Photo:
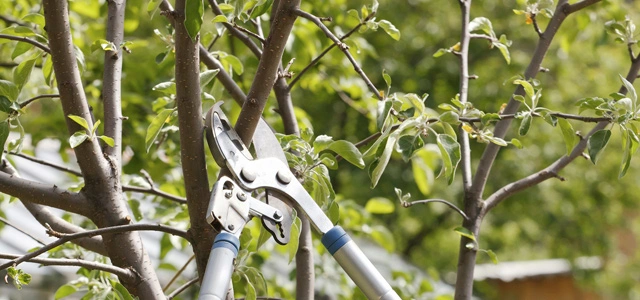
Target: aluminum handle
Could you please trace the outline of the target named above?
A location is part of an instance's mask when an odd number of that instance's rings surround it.
[[[229,289],[229,284],[233,271],[233,267],[234,261],[237,255],[240,243],[238,237],[226,232],[221,232],[216,237],[210,253],[202,284],[198,300],[220,300],[225,299]]]

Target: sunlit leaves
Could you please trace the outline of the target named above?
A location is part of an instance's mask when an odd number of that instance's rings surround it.
[[[511,46],[511,41],[503,34],[499,39],[494,31],[492,24],[490,20],[484,17],[478,17],[469,22],[469,26],[468,29],[470,33],[476,31],[480,31],[484,33],[481,37],[483,37],[489,40],[491,44],[491,47],[495,47],[499,49],[505,60],[509,64],[511,59],[508,47]],[[440,53],[439,55],[443,54],[440,50],[436,54]],[[458,48],[458,50],[452,49],[459,52]]]
[[[17,100],[19,92],[18,88],[13,82],[5,80],[0,80],[0,96],[4,96],[8,98],[12,102]]]
[[[566,154],[569,155],[575,146],[579,141],[579,138],[573,128],[571,124],[565,119],[561,118],[557,120],[559,126],[562,132],[563,137],[566,147]]]
[[[29,80],[37,59],[37,57],[22,61],[18,66],[14,69],[13,74],[14,83],[19,91],[23,88],[24,84]]]
[[[3,152],[6,141],[9,135],[10,129],[9,123],[7,121],[4,121],[0,122],[0,161],[2,158]]]
[[[597,161],[599,155],[604,148],[607,144],[611,135],[611,130],[599,130],[590,137],[588,141],[588,151],[591,161],[595,164]]]
[[[102,122],[98,119],[90,128],[90,126],[86,119],[79,116],[69,114],[68,117],[84,129],[76,132],[69,137],[69,141],[71,148],[75,148],[80,145],[87,140],[92,140],[97,137],[108,145],[112,147],[114,146],[114,142],[113,138],[106,136],[102,135],[98,136],[95,134],[98,127]]]
[[[203,22],[204,6],[203,0],[186,0],[185,9],[185,16],[184,25],[186,29],[188,34],[194,42],[200,30],[200,29]]]
[[[7,276],[11,278],[13,284],[16,288],[20,290],[24,285],[28,285],[30,283],[31,279],[31,275],[21,270],[14,267],[9,267],[7,270]]]
[[[532,122],[533,119],[531,114],[527,112],[525,113],[524,113],[519,127],[519,131],[518,131],[520,136],[523,136],[527,134],[531,126]]]
[[[605,23],[605,28],[608,33],[614,35],[616,41],[624,44],[629,45],[636,44],[638,41],[635,34],[636,26],[633,21],[632,21],[627,17],[624,21],[620,22],[613,20]]]
[[[452,136],[444,134],[439,134],[437,137],[437,144],[440,150],[441,156],[444,164],[444,168],[445,176],[450,185],[453,181],[454,177],[457,166],[461,159],[461,152],[459,143],[455,140]]]
[[[423,195],[429,195],[431,192],[434,184],[435,178],[434,170],[436,169],[437,165],[441,158],[439,150],[436,145],[430,144],[421,149],[415,153],[411,160],[411,163],[414,180],[418,188]]]
[[[117,52],[118,50],[116,45],[112,42],[102,39],[97,39],[91,46],[91,52],[101,49],[104,51],[113,51]]]
[[[396,41],[400,39],[400,31],[390,22],[386,20],[380,20],[378,24],[384,31]]]
[[[165,109],[160,111],[156,117],[152,120],[147,130],[145,140],[145,146],[147,153],[155,141],[164,125],[168,122],[171,116],[175,109]]]

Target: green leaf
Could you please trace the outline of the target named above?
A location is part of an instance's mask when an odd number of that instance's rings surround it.
[[[118,49],[114,43],[106,40],[104,39],[97,39],[91,46],[90,51],[93,52],[97,50],[101,49],[104,51],[113,51],[118,52]]]
[[[376,160],[370,165],[369,170],[371,181],[371,188],[376,186],[390,159],[395,145],[397,140],[397,135],[393,134],[388,137],[384,148],[380,156],[378,156]]]
[[[292,224],[291,228],[290,237],[290,241],[288,245],[289,263],[291,263],[295,257],[296,254],[298,250],[299,240],[301,225],[301,220],[296,215]]]
[[[334,224],[338,223],[338,222],[340,218],[340,210],[339,205],[336,201],[332,201],[329,206],[328,212],[327,214],[332,223]]]
[[[510,143],[516,147],[516,148],[521,149],[523,148],[523,146],[520,140],[516,139],[517,138],[512,138],[510,142]]]
[[[137,200],[135,199],[131,199],[127,201],[130,207],[136,221],[139,221],[143,219],[143,216],[140,209],[140,202]]]
[[[493,30],[492,25],[490,20],[484,17],[477,17],[472,20],[469,24],[468,29],[469,27],[469,32],[473,32],[479,30],[480,30],[493,37],[495,36],[495,34]]]
[[[76,123],[87,130],[88,131],[90,131],[89,125],[86,119],[76,115],[69,114],[68,117]]]
[[[11,55],[11,59],[14,60],[15,60],[15,58],[25,53],[36,46],[33,45],[28,43],[22,42],[18,42],[15,47]]]
[[[450,49],[442,48],[441,48],[435,52],[432,56],[434,58],[440,57],[441,56],[447,53],[450,53],[451,51]]]
[[[382,75],[385,82],[388,88],[392,87],[391,86],[392,81],[390,75],[383,69]]]
[[[352,17],[360,21],[361,24],[362,22],[362,21],[359,14],[357,10],[353,9],[351,9],[347,11],[347,14]]]
[[[145,147],[148,154],[151,147],[155,141],[160,131],[166,122],[167,123],[171,115],[174,111],[174,109],[164,109],[152,120],[147,130],[145,141]]]
[[[200,29],[203,22],[204,7],[203,0],[186,0],[185,9],[185,16],[184,25],[187,30],[188,35],[191,37],[192,41],[195,41]]]
[[[519,130],[519,135],[522,136],[526,135],[528,132],[532,123],[532,117],[530,113],[528,112],[526,113],[525,113],[520,125]]]
[[[36,62],[36,58],[32,58],[34,59],[29,59],[22,62],[14,69],[13,74],[14,83],[17,85],[18,91],[20,91],[24,85],[29,79]]]
[[[459,123],[459,116],[457,112],[451,111],[447,111],[439,116],[440,121],[443,122],[453,124],[455,125]]]
[[[408,134],[410,135],[405,135],[401,137],[398,141],[397,146],[397,151],[401,153],[404,161],[406,162],[410,160],[413,155],[415,151],[423,147],[424,145],[423,139],[418,135],[414,135]]]
[[[631,129],[622,129],[623,137],[622,142],[623,151],[623,155],[620,173],[619,174],[619,178],[621,178],[625,175],[629,168],[632,156],[636,153],[639,145],[638,141],[633,138],[634,134]]]
[[[0,122],[0,161],[1,161],[4,149],[5,144],[10,132],[9,122],[5,121],[1,121],[3,122]]]
[[[96,134],[95,133],[97,129],[101,123],[101,120],[97,120],[93,125],[93,126],[91,130],[91,134],[92,136]]]
[[[160,0],[150,0],[148,4],[147,5],[147,12],[152,20],[155,14],[158,10],[162,1]]]
[[[486,254],[490,257],[491,260],[494,264],[498,264],[499,262],[499,261],[496,254],[491,250],[486,250]]]
[[[234,72],[239,75],[243,75],[244,67],[241,61],[237,57],[233,55],[228,54],[223,57],[221,55],[220,59],[223,63],[224,62],[228,63],[231,67],[230,72]]]
[[[114,147],[115,143],[114,139],[110,137],[103,135],[97,137],[102,140],[105,143],[111,147]]]
[[[71,148],[74,148],[78,146],[84,142],[88,138],[89,138],[85,131],[76,131],[71,137],[70,135],[69,141]]]
[[[400,39],[401,35],[399,30],[390,22],[386,20],[382,20],[378,22],[378,25],[390,36],[395,40],[397,41]]]
[[[363,160],[362,155],[355,145],[350,142],[344,140],[340,140],[334,142],[329,145],[327,149],[332,151],[341,156],[350,163],[356,166],[361,169],[363,169],[365,165]]]
[[[411,161],[413,175],[415,183],[422,194],[426,196],[430,194],[435,180],[434,170],[438,161],[440,160],[440,154],[438,150],[429,146],[435,146],[431,144],[431,145],[423,148],[416,152]]]
[[[114,280],[113,282],[112,280],[112,286],[116,292],[117,292],[122,300],[134,300],[133,296],[132,296],[126,288],[120,283]]]
[[[244,299],[249,300],[255,300],[257,299],[256,292],[255,288],[248,278],[246,278],[247,282],[245,286],[245,292],[246,294]]]
[[[575,131],[572,126],[566,119],[560,118],[557,120],[562,132],[564,141],[566,146],[567,154],[568,155],[570,154],[574,147],[579,141],[579,139],[575,132]]]
[[[55,293],[54,297],[56,300],[61,299],[70,295],[71,295],[78,291],[77,290],[73,285],[69,284],[66,284],[57,289],[57,291]]]
[[[518,84],[522,86],[527,96],[532,97],[534,97],[535,93],[533,86],[527,81],[525,80],[517,79],[519,80],[514,80],[513,84]]]
[[[386,100],[384,101],[379,101],[378,103],[376,123],[379,130],[383,129],[384,124],[385,124],[388,117],[389,117],[390,113],[393,103],[391,100]]]
[[[474,235],[471,231],[466,228],[462,227],[457,227],[453,230],[460,235],[468,238],[472,240],[472,241],[476,241],[476,239]]]
[[[330,144],[334,142],[331,136],[324,135],[321,135],[317,136],[313,143],[314,153],[318,154],[322,151],[327,149],[328,148]]]
[[[42,69],[43,75],[47,84],[51,87],[55,86],[54,85],[55,78],[54,73],[52,60],[50,56],[47,56],[47,57],[42,60],[44,60]]]
[[[370,213],[375,214],[389,214],[394,212],[395,208],[394,203],[390,200],[386,198],[382,197],[375,197],[368,200],[365,206],[365,210]]]
[[[7,98],[13,102],[17,100],[19,94],[19,90],[17,86],[14,83],[7,80],[0,80],[0,95],[6,96]]]
[[[607,144],[611,135],[610,130],[599,130],[591,136],[588,140],[588,151],[591,161],[596,164],[598,156]]]
[[[152,88],[152,90],[160,92],[166,95],[175,95],[176,93],[176,86],[175,82],[164,82],[158,84]]]
[[[211,22],[214,23],[220,23],[229,22],[228,18],[224,15],[216,15],[212,20]]]
[[[0,96],[0,111],[7,113],[10,113],[14,111],[13,107],[12,109],[13,104],[14,103],[5,96],[1,95]]]
[[[43,28],[45,27],[45,19],[43,15],[38,13],[30,13],[21,18],[23,19],[21,20],[35,24]]]
[[[437,143],[440,150],[444,165],[445,172],[445,176],[448,180],[448,184],[452,183],[455,176],[455,172],[458,164],[461,158],[460,145],[452,136],[444,134],[439,134],[437,137]]]
[[[637,94],[633,84],[628,81],[621,75],[619,75],[620,78],[623,84],[627,90],[630,94],[631,98],[633,101],[634,107],[636,106],[637,100]]]
[[[504,44],[499,42],[494,42],[496,43],[492,43],[492,45],[499,49],[504,58],[508,65],[509,63],[510,65],[511,56],[510,58],[510,53],[508,49],[508,46]]]
[[[206,86],[209,82],[211,82],[219,72],[221,70],[217,69],[213,69],[215,70],[207,70],[199,74],[200,82],[200,87],[202,88]]]
[[[249,18],[254,19],[262,15],[267,12],[272,5],[273,4],[273,0],[266,0],[259,4],[254,7]]]

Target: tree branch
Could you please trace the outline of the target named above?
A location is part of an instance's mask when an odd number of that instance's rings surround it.
[[[542,37],[543,33],[539,27],[536,16],[537,15],[533,14],[532,13],[531,18],[535,32],[537,33],[539,37]]]
[[[299,6],[300,0],[282,0],[277,7],[272,8],[276,10],[275,16],[270,33],[265,42],[265,47],[262,55],[252,84],[239,116],[235,128],[245,145],[250,145],[256,128],[264,109],[266,105],[266,101],[273,86],[277,79],[277,73],[278,69],[281,64],[282,56],[286,42],[296,19],[295,13]]]
[[[197,277],[190,280],[172,292],[171,294],[167,295],[167,299],[170,300],[174,298],[189,287],[199,281],[199,278]]]
[[[213,242],[213,229],[206,221],[205,215],[208,207],[210,191],[206,166],[204,139],[204,127],[199,80],[199,46],[200,35],[191,38],[184,25],[186,0],[177,0],[174,15],[176,65],[175,69],[176,91],[176,99],[179,117],[181,157],[190,221],[190,227],[189,232],[196,255],[198,274],[203,278],[210,248]]]
[[[332,49],[338,45],[333,43],[325,49],[304,68],[299,72],[297,76],[293,78],[289,84],[289,89],[291,89],[300,79],[304,74],[314,66]],[[364,18],[363,23],[360,23],[347,33],[338,40],[343,41],[354,33],[374,15],[373,13]]]
[[[458,57],[460,58],[460,79],[459,86],[460,102],[464,103],[468,102],[469,72],[469,64],[468,60],[469,52],[469,43],[471,38],[469,29],[471,0],[467,1],[460,1],[461,17],[461,32],[460,49]],[[466,194],[470,191],[472,182],[472,176],[470,152],[471,152],[468,134],[460,127],[459,132],[461,151],[461,167],[463,182],[463,187]],[[471,198],[465,198],[465,211],[470,212],[470,209],[474,209],[476,203],[468,203]]]
[[[85,197],[81,194],[59,188],[55,185],[50,185],[20,178],[20,177],[8,174],[4,171],[10,168],[6,160],[2,160],[0,164],[0,192],[5,193],[25,201],[57,208],[85,216],[89,216],[92,212],[89,204]]]
[[[51,57],[59,91],[68,131],[71,134],[78,131],[85,131],[82,127],[66,116],[71,114],[79,116],[85,119],[91,128],[93,124],[77,64],[74,46],[72,40],[68,15],[68,1],[46,0],[43,2],[47,33],[50,38],[49,43],[51,50]],[[77,160],[86,182],[94,182],[107,183],[110,167],[103,155],[97,139],[88,139],[74,149]]]
[[[36,263],[49,266],[51,265],[66,266],[76,266],[85,268],[91,270],[98,270],[103,271],[114,274],[121,278],[126,278],[129,280],[134,280],[138,277],[132,270],[128,269],[120,268],[112,265],[104,264],[96,262],[77,259],[43,258],[30,258],[25,262]],[[21,256],[12,254],[0,253],[0,259],[17,259]]]
[[[448,206],[461,215],[465,220],[469,220],[469,217],[459,208],[454,204],[446,200],[442,199],[427,199],[425,200],[419,200],[407,202],[408,201],[403,201],[402,204],[403,207],[408,208],[414,205],[419,204],[440,203],[446,204]]]
[[[117,174],[121,174],[122,130],[122,122],[123,120],[121,102],[121,86],[123,55],[124,51],[120,51],[120,46],[123,42],[124,38],[124,28],[126,0],[112,0],[107,1],[108,11],[106,29],[106,40],[111,42],[118,48],[104,52],[104,65],[102,95],[104,103],[104,135],[113,138],[114,142],[114,146],[105,148],[105,154],[110,156],[117,168]]]
[[[45,95],[41,95],[31,98],[20,103],[19,105],[21,109],[25,107],[35,101],[40,99],[47,98],[58,98],[61,96],[57,94],[43,94]]]
[[[384,99],[380,94],[380,93],[377,89],[369,79],[362,69],[348,50],[348,46],[335,36],[324,24],[321,19],[311,14],[298,9],[294,12],[299,16],[309,20],[318,26],[325,34],[328,37],[337,45],[339,49],[343,51],[351,63],[355,70],[361,77],[365,82],[370,91],[380,100]]]
[[[259,58],[262,54],[262,50],[251,40],[251,38],[229,23],[225,22],[223,24],[228,31],[232,35],[238,39],[245,44],[254,55]],[[215,15],[224,15],[222,11],[215,0],[208,0],[209,3]],[[257,38],[264,44],[264,40],[258,34]],[[274,5],[272,9],[277,9]]]
[[[0,271],[8,267],[17,265],[23,262],[35,257],[67,242],[81,238],[91,237],[101,235],[127,232],[138,231],[157,231],[164,232],[187,239],[187,233],[184,231],[159,224],[129,224],[127,225],[123,225],[103,228],[71,234],[66,234],[54,231],[54,230],[50,228],[46,231],[50,236],[58,237],[58,240],[27,254],[2,265],[0,265]]]
[[[189,264],[195,257],[195,255],[192,255],[188,260],[176,273],[171,279],[165,286],[163,289],[163,290],[165,293],[168,289],[178,277],[182,274]]]
[[[57,170],[69,173],[76,176],[81,177],[83,176],[81,172],[62,166],[49,162],[39,159],[35,157],[20,153],[12,152],[5,151],[5,153],[25,159],[42,165],[51,167]]]
[[[556,8],[555,12],[542,36],[539,40],[536,49],[530,62],[524,74],[525,79],[534,78],[539,71],[543,60],[556,33],[567,15],[563,10],[564,5],[567,4],[567,0],[560,0]],[[485,149],[479,162],[470,191],[476,198],[481,198],[491,169],[500,148],[500,146],[493,144],[489,144]],[[494,130],[494,136],[500,138],[504,138],[511,123],[511,119],[504,119],[497,123]],[[504,110],[504,114],[512,114],[516,113],[521,103],[517,101],[512,96]],[[522,86],[518,86],[512,95],[524,95],[524,90]]]
[[[7,27],[8,27],[13,24],[16,24],[20,26],[27,26],[29,25],[21,21],[13,19],[9,17],[2,15],[0,15],[0,20],[4,21]]]
[[[158,196],[166,199],[172,201],[182,204],[187,204],[187,200],[185,198],[170,194],[163,191],[159,189],[152,185],[148,188],[133,186],[127,185],[123,185],[121,189],[125,192],[135,192],[149,194]]]
[[[571,4],[565,7],[565,12],[566,14],[570,14],[576,12],[589,6],[597,3],[601,1],[602,0],[584,0],[573,4]]]
[[[489,211],[506,199],[516,193],[525,189],[536,185],[550,178],[554,178],[564,179],[558,175],[561,170],[578,157],[582,155],[587,146],[588,140],[594,133],[605,128],[612,120],[603,120],[596,125],[586,136],[582,138],[579,142],[573,149],[570,154],[560,158],[546,168],[519,180],[508,184],[496,191],[485,200],[485,205],[481,215],[486,215]],[[634,60],[626,77],[629,82],[633,83],[640,72],[640,60]],[[625,95],[628,92],[623,84],[618,92]]]
[[[43,44],[37,41],[24,37],[15,36],[4,34],[0,34],[0,39],[5,39],[28,43],[33,45],[39,48],[48,53],[52,53],[51,52],[50,48]]]
[[[13,228],[23,234],[29,237],[35,241],[42,245],[43,245],[47,244],[42,240],[38,238],[24,230],[19,227],[8,220],[2,217],[0,217],[0,222],[4,223],[4,224]]]

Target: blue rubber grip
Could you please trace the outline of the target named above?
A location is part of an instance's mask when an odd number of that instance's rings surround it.
[[[335,226],[321,237],[321,242],[330,253],[332,255],[341,248],[352,239],[350,237],[341,226]]]
[[[220,232],[216,237],[214,242],[213,249],[222,247],[231,250],[234,254],[236,257],[238,253],[240,241],[237,237],[229,233],[224,232]]]

